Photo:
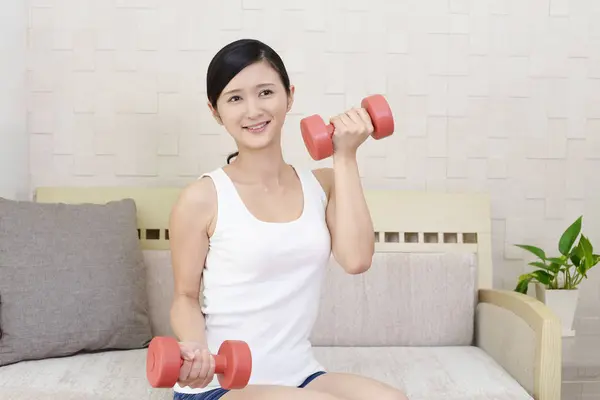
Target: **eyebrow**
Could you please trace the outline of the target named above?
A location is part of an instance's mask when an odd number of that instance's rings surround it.
[[[255,88],[260,88],[272,86],[276,86],[275,85],[274,83],[263,83],[255,86]],[[223,96],[235,93],[241,91],[241,89],[233,89],[223,93]]]

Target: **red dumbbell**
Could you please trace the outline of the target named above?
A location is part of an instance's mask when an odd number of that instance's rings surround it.
[[[173,387],[178,380],[183,361],[178,341],[171,337],[154,337],[150,343],[148,350],[146,365],[147,378],[152,387],[159,388]],[[246,342],[230,340],[222,343],[217,355],[213,355],[215,362],[215,373],[222,388],[227,389],[240,389],[246,387],[250,378],[252,366],[252,359],[249,347]]]
[[[323,120],[319,115],[312,115],[301,120],[300,126],[303,139],[309,153],[314,160],[321,160],[330,156],[333,154],[333,141],[332,139],[334,128],[332,124],[326,125]],[[381,95],[377,94],[364,98],[361,103],[361,107],[367,110],[373,124],[374,130],[371,136],[377,140],[384,138],[392,134],[395,128],[393,115],[389,105],[385,98]]]

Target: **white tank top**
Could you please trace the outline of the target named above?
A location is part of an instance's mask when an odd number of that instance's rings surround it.
[[[326,267],[331,253],[330,235],[326,224],[325,213],[328,198],[311,170],[296,170],[301,182],[304,200],[303,212],[297,220],[284,223],[263,222],[254,217],[246,207],[231,180],[223,169],[219,168],[200,177],[210,176],[216,188],[218,201],[218,214],[214,233],[210,239],[203,277],[203,311],[205,315],[208,346],[212,354],[216,354],[223,340],[246,340],[252,353],[252,372],[249,384],[299,386],[310,374],[324,369],[314,357],[309,338],[318,314],[320,295]],[[220,387],[216,376],[207,388],[193,389],[175,384],[174,391],[186,393],[199,393]]]

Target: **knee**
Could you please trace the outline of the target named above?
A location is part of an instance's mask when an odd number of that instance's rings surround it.
[[[392,389],[387,391],[380,396],[378,396],[378,400],[409,400],[407,396],[401,391],[396,389]]]

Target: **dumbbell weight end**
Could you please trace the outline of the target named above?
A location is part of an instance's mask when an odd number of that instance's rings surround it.
[[[331,124],[326,124],[319,115],[312,115],[301,120],[301,132],[303,140],[310,156],[316,161],[329,157],[333,154],[333,143],[332,138],[334,131],[334,126]]]
[[[374,128],[372,135],[374,139],[379,140],[391,135],[395,129],[395,125],[392,111],[387,101],[384,96],[378,94],[370,96],[364,98],[361,103],[361,107],[367,110]]]

